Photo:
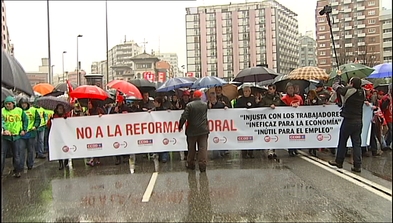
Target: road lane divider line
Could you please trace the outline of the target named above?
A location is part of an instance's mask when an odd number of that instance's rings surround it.
[[[142,201],[143,202],[149,202],[150,198],[152,193],[158,176],[158,172],[154,172],[152,175],[148,185],[143,196]]]
[[[325,161],[318,161],[311,158],[305,155],[301,155],[300,158],[324,169],[331,173],[357,185],[360,187],[365,189],[375,194],[392,202],[392,196],[390,195],[386,192],[374,186],[369,185],[361,180],[362,177],[356,176],[356,178],[347,175],[342,172],[346,170],[344,170],[331,167],[326,161],[326,166],[324,163]],[[374,185],[377,185],[381,187],[384,187],[377,184],[374,183]],[[300,152],[298,153],[302,153],[304,152]]]
[[[369,180],[365,178],[351,172],[344,169],[339,169],[337,168],[336,170],[341,173],[353,178],[370,186],[385,193],[390,196],[392,196],[392,190],[376,183]],[[305,152],[301,152],[303,156],[309,157],[308,158],[321,163],[329,167],[333,167],[325,161],[318,158],[307,155]]]

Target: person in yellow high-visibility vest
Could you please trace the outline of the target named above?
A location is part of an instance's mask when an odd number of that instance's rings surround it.
[[[44,148],[45,131],[48,118],[47,114],[45,113],[45,109],[36,105],[37,110],[40,116],[40,124],[38,129],[37,130],[37,139],[36,154],[36,158],[43,159],[45,159],[46,158]]]

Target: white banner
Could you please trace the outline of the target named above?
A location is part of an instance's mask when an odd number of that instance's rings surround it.
[[[49,141],[50,151],[50,160],[74,158],[99,157],[127,154],[148,153],[168,151],[182,151],[187,150],[187,146],[184,131],[178,132],[179,119],[183,111],[152,111],[154,112],[105,115],[101,117],[96,116],[88,117],[74,117],[66,119],[58,118],[53,120]],[[340,126],[342,120],[339,107],[335,105],[324,106],[305,106],[296,108],[288,107],[244,109],[209,110],[208,114],[210,131],[209,142],[209,150],[234,150],[257,149],[312,148],[332,148],[337,147]],[[362,146],[369,145],[369,132],[371,125],[372,111],[370,107],[365,106],[363,116]]]

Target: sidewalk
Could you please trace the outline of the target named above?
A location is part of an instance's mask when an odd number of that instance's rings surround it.
[[[12,163],[12,158],[6,158],[5,161],[5,165],[3,175],[3,177],[10,175],[12,175],[13,166]],[[34,165],[33,169],[38,167],[42,165],[48,161],[48,159],[40,159],[36,158],[34,162]],[[25,170],[27,170],[27,168],[25,165]]]

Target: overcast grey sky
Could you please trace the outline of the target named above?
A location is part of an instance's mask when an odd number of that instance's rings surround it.
[[[237,0],[199,0],[197,1],[178,1],[174,2],[166,1],[154,2],[148,1],[144,2],[136,1],[108,1],[109,49],[123,41],[125,36],[129,39],[141,44],[146,38],[148,53],[152,49],[157,51],[160,44],[160,52],[176,52],[179,57],[179,66],[186,64],[185,21],[185,8],[205,5],[226,4],[230,2],[246,2]],[[78,34],[84,35],[79,41],[79,58],[83,69],[89,72],[92,61],[106,60],[105,27],[105,1],[51,1],[50,6],[51,42],[52,65],[55,65],[54,74],[62,74],[62,52],[67,51],[65,58],[65,71],[76,69],[76,38]],[[41,63],[41,59],[48,56],[47,43],[47,24],[46,1],[6,1],[6,16],[11,40],[15,47],[15,56],[21,63],[27,71],[38,71],[38,67]],[[298,19],[300,32],[303,33],[308,30],[315,30],[315,14],[316,0],[277,0],[282,4],[299,14]],[[382,7],[392,8],[389,0],[382,0]]]

